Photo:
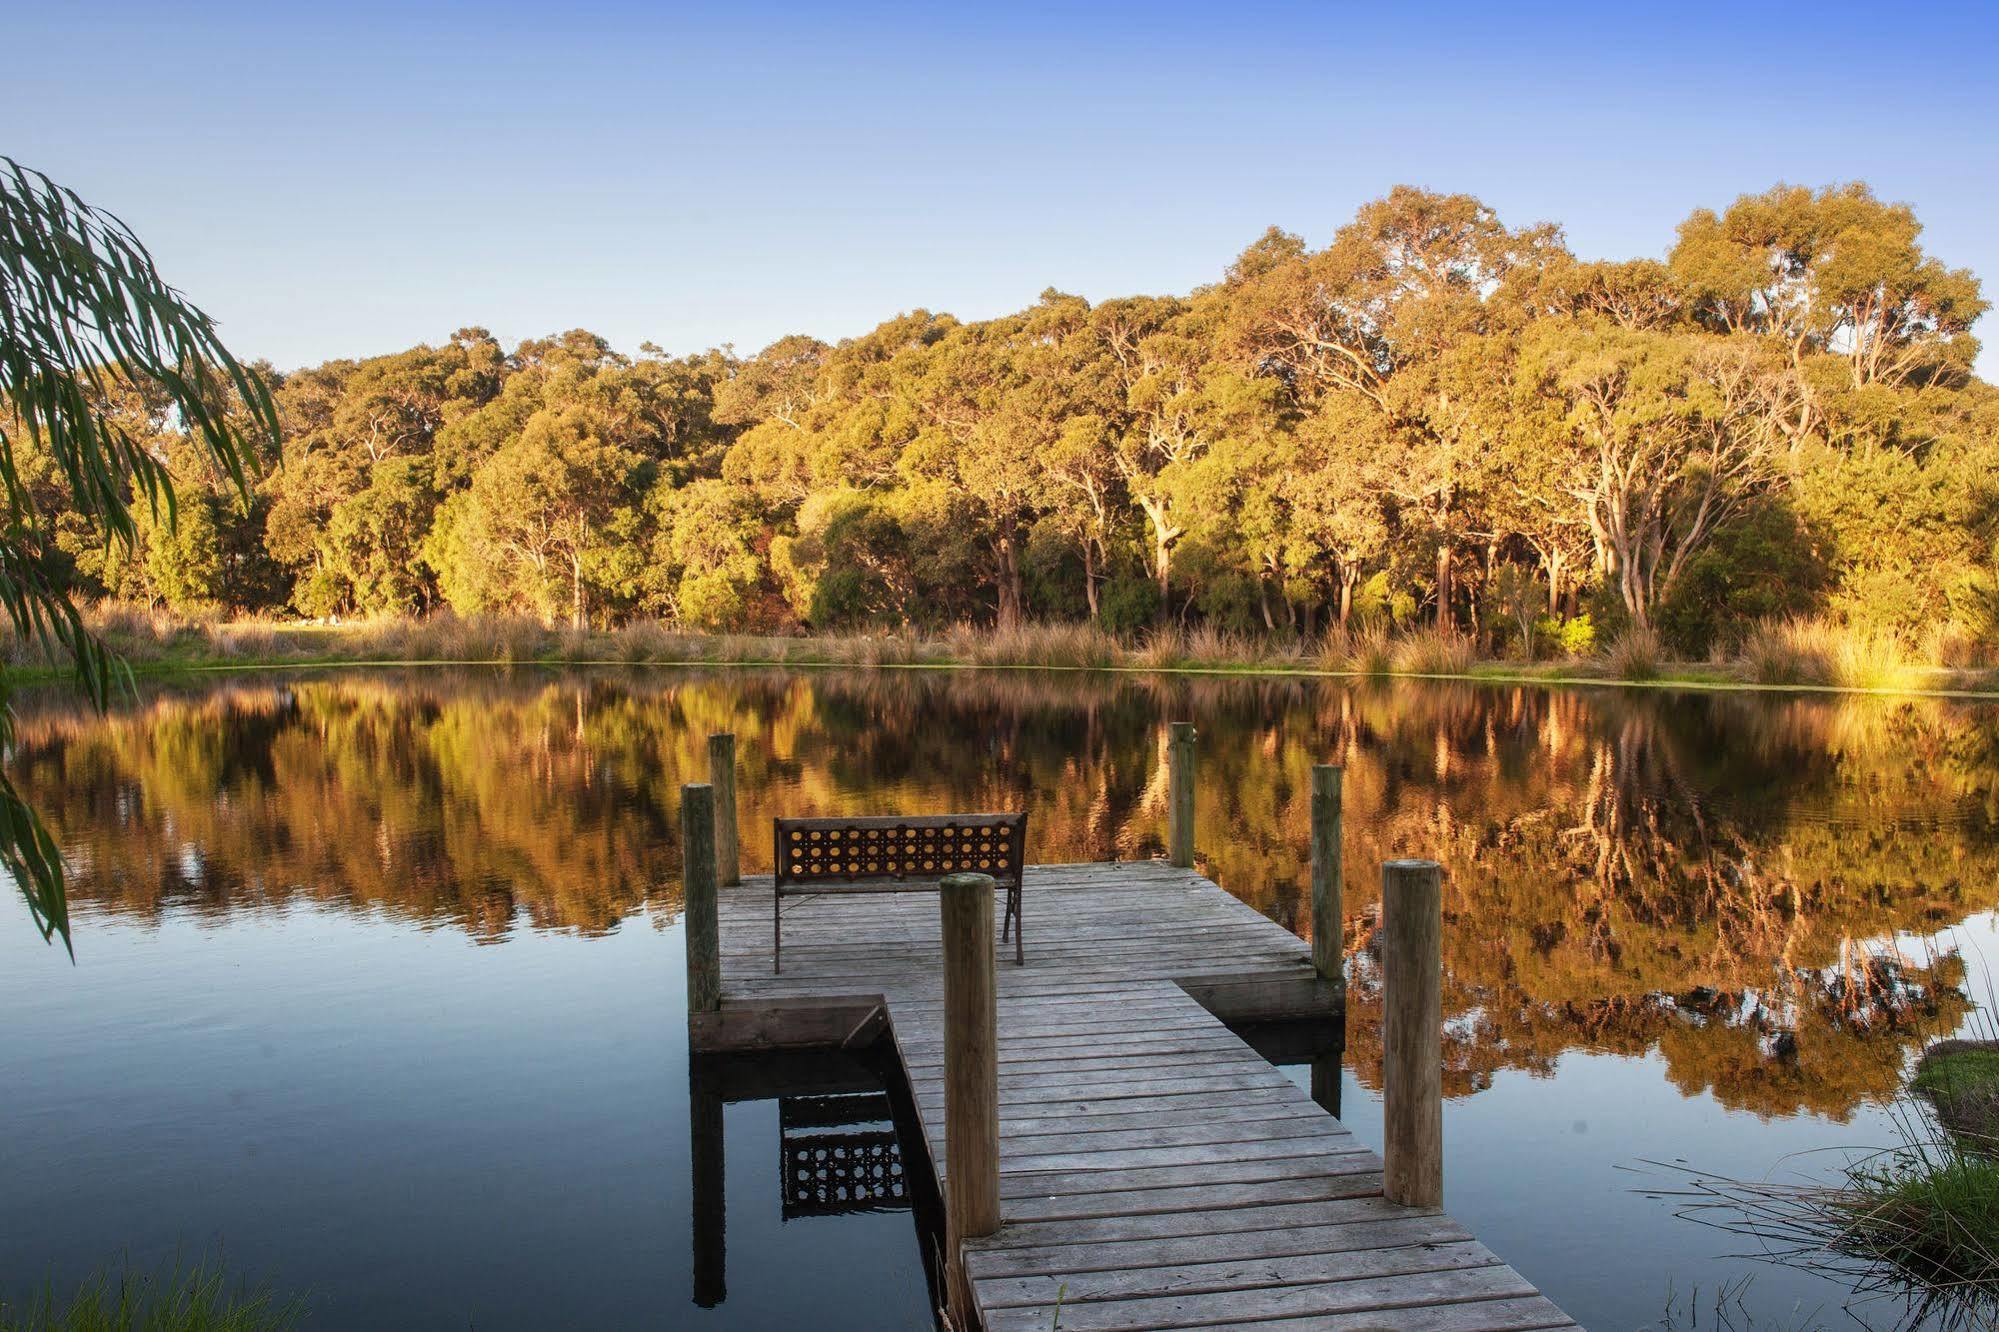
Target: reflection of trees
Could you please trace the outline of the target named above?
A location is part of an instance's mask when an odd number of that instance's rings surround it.
[[[767,819],[781,813],[1028,807],[1034,859],[1134,858],[1159,851],[1164,814],[1160,721],[1189,716],[1201,727],[1199,852],[1209,874],[1291,929],[1307,930],[1309,767],[1330,758],[1346,763],[1348,949],[1353,959],[1350,1063],[1374,1077],[1379,999],[1370,949],[1381,859],[1424,854],[1446,862],[1452,1087],[1472,1091],[1503,1067],[1546,1071],[1566,1049],[1657,1053],[1678,1085],[1754,1110],[1841,1113],[1892,1087],[1907,1048],[1954,1025],[1967,1005],[1956,958],[1902,958],[1878,943],[1900,932],[1928,933],[1999,902],[1999,728],[1990,712],[1926,703],[1599,693],[1031,673],[605,673],[340,676],[157,694],[108,720],[30,707],[14,764],[33,798],[50,810],[76,865],[78,899],[145,913],[175,901],[220,910],[309,898],[387,910],[495,939],[517,924],[597,931],[678,885],[671,830],[679,783],[704,775],[709,731],[738,733],[746,870],[768,868]]]
[[[1964,782],[1931,771],[1931,753],[1983,719],[1929,705],[1790,701],[1759,714],[1776,725],[1753,729],[1739,700],[1492,690],[1378,692],[1324,707],[1323,728],[1347,765],[1347,915],[1353,963],[1349,1062],[1373,1077],[1379,996],[1369,948],[1380,859],[1431,854],[1451,867],[1447,899],[1453,1087],[1472,1091],[1503,1066],[1545,1071],[1566,1048],[1659,1052],[1683,1088],[1710,1088],[1726,1103],[1771,1113],[1807,1108],[1844,1115],[1866,1096],[1891,1091],[1906,1049],[1955,1025],[1967,1009],[1955,958],[1912,963],[1857,943],[1956,922],[1999,899],[1992,815]],[[1307,815],[1293,783],[1285,792],[1257,791],[1255,761],[1223,784],[1243,797],[1246,817],[1274,797],[1288,839],[1302,840]]]

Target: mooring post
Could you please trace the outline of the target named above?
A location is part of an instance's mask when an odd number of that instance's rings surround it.
[[[1427,860],[1394,860],[1383,863],[1382,965],[1384,998],[1384,1191],[1390,1202],[1431,1209],[1442,1205],[1442,1126],[1441,865]]]
[[[721,972],[719,953],[714,789],[708,784],[687,784],[682,786],[681,809],[686,967],[689,1014],[711,1013],[719,1010]]]
[[[715,856],[719,885],[733,887],[741,883],[740,873],[736,787],[736,739],[733,733],[712,733],[708,739],[710,784],[714,789],[715,823]]]
[[[1312,770],[1310,812],[1311,823],[1310,846],[1312,953],[1317,974],[1334,985],[1343,1009],[1345,985],[1343,962],[1343,888],[1342,807],[1343,767],[1335,765],[1315,765]]]
[[[1170,725],[1168,755],[1169,777],[1169,806],[1168,861],[1176,867],[1190,868],[1194,865],[1195,761],[1196,729],[1192,723],[1177,722]]]
[[[993,877],[980,872],[947,875],[941,882],[941,906],[944,1018],[947,1258],[951,1309],[960,1326],[974,1326],[976,1306],[963,1265],[962,1241],[994,1233],[999,1228],[999,1155]]]

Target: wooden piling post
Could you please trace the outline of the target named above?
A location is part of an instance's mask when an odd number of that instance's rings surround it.
[[[736,792],[736,739],[733,733],[712,733],[708,739],[710,784],[714,789],[715,821],[715,854],[718,882],[722,886],[736,887],[741,883]]]
[[[1431,1209],[1442,1206],[1442,1129],[1441,866],[1430,860],[1395,860],[1383,864],[1382,964],[1384,999],[1384,1191],[1390,1202]]]
[[[1345,987],[1343,963],[1343,849],[1342,816],[1343,768],[1336,765],[1315,765],[1312,770],[1310,811],[1311,921],[1313,962],[1319,975],[1333,984],[1343,1000]]]
[[[1192,723],[1177,722],[1170,725],[1168,755],[1169,777],[1169,807],[1168,860],[1173,866],[1190,868],[1194,865],[1195,765],[1196,729]]]
[[[707,784],[687,784],[682,786],[681,809],[687,997],[688,1014],[711,1013],[719,1009],[721,978],[715,848],[715,809],[713,788]]]
[[[993,877],[984,873],[963,873],[946,876],[940,883],[944,1009],[947,1265],[952,1312],[962,1326],[975,1326],[975,1301],[963,1266],[962,1241],[994,1233],[999,1228],[999,1154]]]

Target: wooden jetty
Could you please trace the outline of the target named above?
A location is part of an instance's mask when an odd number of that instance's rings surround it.
[[[1207,1327],[1468,1332],[1576,1326],[1559,1309],[1439,1208],[1399,1205],[1384,1195],[1383,1163],[1229,1025],[1313,1018],[1329,1033],[1326,1053],[1337,1058],[1339,990],[1320,976],[1307,943],[1187,867],[1145,862],[1030,867],[1025,877],[1026,965],[996,965],[999,1229],[961,1244],[974,1315],[991,1332]],[[949,1181],[945,1104],[945,965],[936,895],[819,899],[787,918],[783,975],[772,974],[771,880],[751,876],[714,894],[720,968],[717,1003],[690,1015],[691,1042],[699,1052],[856,1045],[886,1034],[899,1052],[938,1181]]]

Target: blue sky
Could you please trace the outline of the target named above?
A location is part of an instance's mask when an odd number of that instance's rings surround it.
[[[1585,257],[1662,255],[1686,212],[1785,180],[1815,185],[1857,178],[1918,209],[1932,254],[1981,274],[1999,297],[1999,6],[1870,5],[1063,6],[537,5],[111,5],[0,0],[11,57],[0,91],[0,150],[50,173],[133,223],[172,279],[219,318],[234,349],[287,367],[436,340],[475,322],[510,340],[584,325],[629,352],[648,339],[679,353],[727,342],[747,353],[790,331],[837,339],[918,305],[978,318],[1021,307],[1050,285],[1092,297],[1185,290],[1214,277],[1271,222],[1321,243],[1363,203],[1401,182],[1478,194],[1512,224],[1556,220]],[[1985,378],[1999,378],[1998,347],[1980,357]]]

